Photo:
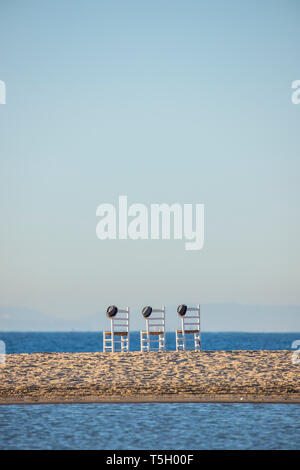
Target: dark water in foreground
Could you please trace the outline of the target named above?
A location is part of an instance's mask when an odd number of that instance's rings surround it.
[[[198,449],[300,449],[300,406],[291,404],[199,404],[194,403],[178,404],[138,403],[140,404],[98,404],[18,405],[0,406],[1,429],[0,436],[0,449],[129,449],[172,449],[176,450],[185,449],[193,450]]]
[[[0,332],[0,340],[4,341],[6,345],[6,353],[12,353],[53,352],[95,352],[103,350],[103,337],[102,332]],[[205,332],[201,334],[202,340],[202,349],[207,350],[274,350],[291,349],[292,342],[300,338],[300,333],[238,333],[222,332],[218,333],[210,332]],[[135,351],[140,350],[140,339],[139,332],[131,332],[130,337],[130,350]],[[166,350],[176,350],[175,332],[166,332]]]

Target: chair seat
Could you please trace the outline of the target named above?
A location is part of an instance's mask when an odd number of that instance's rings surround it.
[[[165,333],[162,331],[151,331],[150,333],[149,331],[149,335],[153,336],[156,335],[161,335]],[[143,335],[147,335],[147,332],[145,331],[141,331],[142,336]]]
[[[184,330],[184,333],[183,330],[177,330],[177,333],[184,334],[182,333],[187,334],[192,334],[199,333],[200,330],[196,329],[198,330]]]
[[[128,334],[128,332],[116,331],[115,330],[114,335],[119,336],[127,336]],[[104,334],[104,336],[111,336],[111,331],[105,331]]]

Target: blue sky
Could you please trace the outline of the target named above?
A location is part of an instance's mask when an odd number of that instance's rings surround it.
[[[2,1],[0,9],[0,80],[6,81],[7,105],[0,105],[0,167],[1,255],[0,278],[2,306],[42,312],[55,320],[81,318],[102,310],[109,304],[139,306],[191,302],[277,306],[300,305],[299,252],[300,227],[299,216],[299,140],[300,106],[291,104],[291,82],[300,78],[299,1],[206,1],[85,1],[40,2]],[[182,241],[101,241],[96,238],[96,207],[103,202],[117,203],[119,194],[126,194],[130,203],[205,203],[205,246],[200,252],[185,252]],[[262,316],[258,329],[267,327]],[[284,313],[281,327],[285,329]],[[300,330],[299,320],[294,330]]]

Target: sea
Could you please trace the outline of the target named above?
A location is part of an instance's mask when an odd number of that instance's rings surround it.
[[[102,403],[92,404],[0,405],[0,449],[15,450],[85,449],[120,450],[243,450],[273,449],[286,450],[300,450],[300,405],[272,403],[262,404],[240,403]],[[74,332],[0,332],[0,340],[5,343],[6,353],[61,352],[92,352],[103,351],[103,338],[101,332]],[[296,340],[300,340],[300,333],[258,333],[202,332],[202,350],[294,350]],[[131,332],[131,351],[140,350],[139,332]],[[175,334],[170,332],[166,334],[166,349],[175,351]]]

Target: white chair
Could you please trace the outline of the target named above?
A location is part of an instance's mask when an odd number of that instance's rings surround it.
[[[110,319],[111,323],[111,331],[103,331],[103,352],[129,352],[130,342],[130,335],[129,320],[130,310],[128,306],[124,309],[119,309],[115,306],[111,306],[107,308],[106,316]]]
[[[178,306],[177,311],[181,319],[181,329],[176,329],[176,350],[190,350],[201,351],[201,340],[200,317],[200,304],[198,304],[197,307],[187,307],[186,305],[182,305]]]
[[[154,309],[149,306],[143,308],[142,313],[145,319],[146,323],[146,331],[141,331],[140,334],[141,351],[165,351],[165,305],[160,309]]]

